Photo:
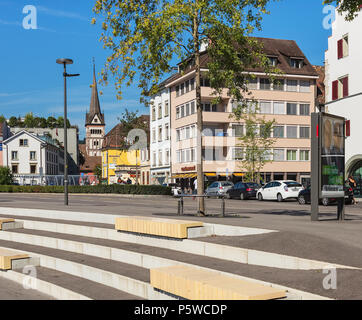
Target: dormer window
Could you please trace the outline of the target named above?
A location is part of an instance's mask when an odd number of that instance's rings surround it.
[[[269,65],[274,67],[276,66],[278,61],[277,57],[268,57],[269,63]]]
[[[290,65],[292,68],[301,69],[303,66],[303,59],[295,58],[290,58]]]

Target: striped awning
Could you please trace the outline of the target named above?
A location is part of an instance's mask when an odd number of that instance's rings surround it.
[[[234,176],[241,177],[245,175],[245,173],[233,173]]]
[[[212,177],[216,177],[217,176],[216,173],[205,173],[205,176]]]

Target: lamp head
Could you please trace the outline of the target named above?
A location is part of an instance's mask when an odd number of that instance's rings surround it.
[[[60,59],[58,59],[57,58],[56,63],[61,64],[73,64],[73,60],[64,58]]]

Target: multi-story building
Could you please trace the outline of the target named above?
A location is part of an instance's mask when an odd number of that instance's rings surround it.
[[[325,54],[325,73],[326,101],[326,111],[330,113],[345,117],[350,123],[350,136],[346,140],[345,150],[346,154],[346,176],[352,175],[357,183],[356,196],[362,196],[362,147],[360,141],[362,134],[362,126],[358,124],[358,119],[362,118],[362,61],[361,63],[362,49],[361,33],[362,27],[362,14],[361,9],[359,15],[352,21],[346,21],[345,16],[336,12],[336,18],[332,25],[332,34],[328,39],[328,49]]]
[[[268,120],[276,119],[272,137],[277,138],[271,154],[273,162],[266,164],[262,170],[262,177],[265,182],[280,179],[291,179],[306,183],[310,177],[310,113],[315,111],[316,85],[317,73],[298,46],[295,41],[259,38],[264,48],[264,52],[269,59],[271,64],[281,70],[282,74],[277,76],[277,81],[273,84],[263,70],[256,69],[246,70],[248,74],[253,74],[256,78],[251,78],[248,86],[252,98],[258,102],[260,112]],[[207,51],[203,51],[200,56],[202,77],[201,82],[201,93],[203,109],[203,170],[208,179],[222,179],[227,176],[235,181],[241,179],[245,172],[239,158],[241,152],[237,139],[245,133],[245,127],[242,121],[237,121],[230,117],[233,113],[234,102],[227,94],[227,89],[223,91],[220,104],[212,104],[213,97],[209,82],[207,64],[208,58]],[[187,66],[184,71],[171,79],[165,86],[170,89],[171,101],[171,117],[172,173],[174,178],[182,179],[186,178],[189,184],[196,176],[196,119],[195,67]]]
[[[55,141],[46,135],[41,136],[32,134],[24,130],[13,135],[4,141],[3,142],[3,165],[10,168],[16,182],[20,184],[46,184],[45,176],[60,175],[64,173],[64,150],[56,145]]]
[[[151,184],[159,184],[168,183],[171,173],[170,171],[171,167],[170,165],[171,161],[170,126],[171,111],[170,106],[170,90],[164,86],[168,80],[167,80],[159,85],[160,89],[159,93],[151,98],[150,103],[150,146]]]
[[[67,129],[67,140],[68,162],[68,173],[71,175],[75,175],[79,174],[79,149],[78,145],[79,137],[79,131],[78,127],[71,127]],[[60,145],[64,145],[64,128],[30,128],[14,127],[10,127],[10,134],[15,134],[25,130],[30,133],[35,135],[42,136],[49,136],[56,142],[58,141]]]
[[[10,135],[10,131],[8,126],[5,120],[4,122],[0,123],[0,166],[4,165],[3,164],[3,159],[2,155],[3,151],[3,141],[7,139]]]
[[[143,146],[136,150],[135,145],[134,145],[129,148],[124,148],[124,142],[128,139],[123,135],[122,124],[117,124],[111,131],[107,133],[104,139],[102,151],[102,180],[105,180],[109,184],[119,183],[121,181],[126,182],[129,178],[132,184],[150,184],[150,175],[149,152],[148,144],[149,140],[149,134],[148,125],[150,120],[148,115],[143,115],[139,117],[146,127],[147,145]]]

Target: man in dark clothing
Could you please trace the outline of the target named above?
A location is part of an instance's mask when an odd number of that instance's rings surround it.
[[[353,194],[353,204],[356,204],[357,202],[354,197],[354,191],[357,186],[355,181],[351,175],[348,180],[348,183],[351,188],[352,188]]]

